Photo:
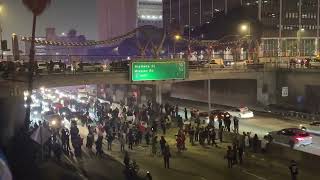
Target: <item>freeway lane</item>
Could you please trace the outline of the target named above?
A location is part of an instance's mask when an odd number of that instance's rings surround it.
[[[269,132],[271,131],[275,131],[283,129],[283,128],[298,127],[303,122],[291,120],[285,120],[269,116],[255,115],[255,117],[250,119],[241,119],[240,121],[239,128],[239,132],[242,133],[243,131],[248,132],[252,132],[252,135],[257,134],[259,138],[260,139]],[[174,99],[176,100],[170,100],[171,103],[177,104],[180,106],[181,110],[186,106],[188,108],[196,108],[200,110],[201,111],[207,111],[208,108],[206,104],[204,103],[195,102],[186,100],[180,100]],[[313,139],[313,144],[303,147],[298,147],[297,150],[298,150],[313,154],[320,156],[320,136],[314,135],[312,135]],[[215,108],[221,109],[225,109],[225,107],[221,106],[216,106],[215,104]],[[184,113],[182,112],[181,112],[180,116],[184,117]],[[233,126],[233,122],[232,125],[230,126]],[[217,123],[216,126],[217,128]]]

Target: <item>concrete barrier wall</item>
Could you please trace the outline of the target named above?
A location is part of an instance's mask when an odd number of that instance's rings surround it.
[[[227,80],[211,80],[211,102],[216,104],[237,106],[246,105],[253,105],[257,103],[257,80]],[[186,99],[196,101],[204,102],[208,102],[208,81],[195,81],[191,82],[184,82],[172,84],[171,97],[182,99]]]
[[[267,151],[264,155],[270,159],[273,159],[279,162],[281,162],[281,164],[287,165],[289,166],[291,160],[295,160],[298,164],[299,168],[309,172],[316,172],[318,173],[320,169],[320,164],[319,166],[320,160],[320,156],[300,151],[284,146],[277,144],[271,143],[267,145]],[[232,142],[232,140],[235,136],[235,134],[234,133],[224,132],[223,139],[227,142]],[[239,135],[240,137],[243,135]],[[260,150],[257,152],[261,152]]]

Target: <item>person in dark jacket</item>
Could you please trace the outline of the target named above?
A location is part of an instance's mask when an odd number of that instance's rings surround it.
[[[227,152],[225,156],[225,159],[227,159],[228,168],[232,168],[233,164],[232,163],[233,157],[233,153],[231,147],[232,146],[228,146]]]
[[[163,152],[164,161],[164,165],[166,169],[167,167],[169,170],[170,166],[170,161],[169,163],[171,155],[169,146],[170,145],[166,144]]]
[[[255,134],[252,141],[253,152],[256,153],[258,149],[258,145],[259,139],[257,135],[258,134]]]
[[[102,147],[103,136],[98,136],[98,138],[96,142],[95,141],[96,147],[96,155],[101,156],[102,156],[103,152]]]
[[[110,132],[107,137],[107,140],[108,144],[107,149],[111,151],[112,150],[112,146],[113,136]]]
[[[148,130],[145,135],[145,140],[147,145],[151,144],[150,143],[150,135],[151,137],[149,130]]]
[[[161,153],[164,153],[166,142],[165,138],[163,137],[165,136],[161,136],[160,141],[159,140],[160,145]]]
[[[238,117],[234,116],[233,118],[234,126],[234,132],[238,134],[239,132],[239,121]]]
[[[94,136],[92,132],[93,131],[89,131],[88,135],[87,136],[87,140],[86,147],[90,149],[92,149],[92,148],[94,141]]]
[[[292,160],[290,165],[289,168],[291,176],[291,179],[293,180],[297,180],[298,172],[298,167],[296,161]]]

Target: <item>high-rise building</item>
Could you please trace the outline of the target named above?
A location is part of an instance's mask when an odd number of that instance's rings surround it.
[[[279,52],[283,56],[310,56],[316,53],[319,49],[318,41],[319,37],[319,6],[320,4],[318,0],[243,0],[243,7],[253,7],[258,8],[258,12],[257,16],[265,27],[263,32],[262,45],[264,56],[278,56]]]
[[[119,36],[124,34],[136,28],[137,26],[137,0],[98,0],[97,3],[98,19],[98,23],[99,39],[104,40]]]
[[[215,12],[221,11],[225,11],[227,13],[228,10],[240,5],[240,0],[163,0],[163,23],[165,27],[170,27],[170,24],[177,24],[183,27],[190,27],[191,31],[195,27],[203,24],[211,20]]]
[[[148,25],[152,25],[161,28],[163,25],[163,20],[162,22],[163,16],[163,12],[162,0],[138,0],[138,5],[137,9],[138,15],[137,20],[138,18],[138,26]]]

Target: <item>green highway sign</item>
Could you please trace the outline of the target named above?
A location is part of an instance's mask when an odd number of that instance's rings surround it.
[[[167,61],[164,60],[160,61],[136,61],[131,63],[131,80],[134,81],[138,81],[169,80],[182,80],[186,78],[186,62],[184,61]]]

